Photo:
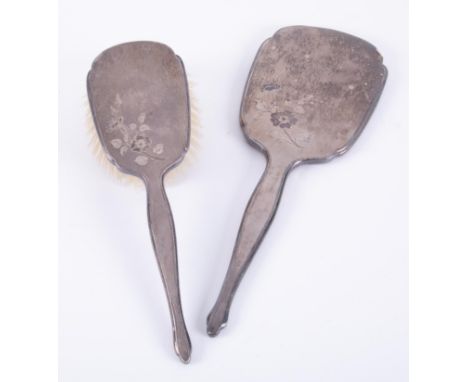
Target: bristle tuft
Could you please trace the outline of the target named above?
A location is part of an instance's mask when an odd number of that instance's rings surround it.
[[[89,145],[91,153],[94,155],[98,163],[115,179],[119,182],[127,185],[130,184],[136,187],[141,187],[143,183],[138,178],[122,172],[108,160],[107,156],[105,152],[102,147],[100,140],[95,127],[94,122],[88,101],[85,106],[86,108],[86,128],[89,138]]]

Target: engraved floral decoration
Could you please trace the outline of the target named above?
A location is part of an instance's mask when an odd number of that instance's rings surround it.
[[[288,111],[284,111],[286,112],[276,112],[271,114],[271,121],[274,126],[278,126],[281,128],[288,128],[288,129],[297,122],[297,118],[290,112]]]
[[[289,134],[287,130],[291,128],[291,126],[295,125],[298,120],[291,111],[283,111],[281,112],[274,112],[270,114],[270,120],[274,127],[275,126],[280,127],[282,132],[286,135],[289,141],[298,148],[302,148],[293,137]]]
[[[118,93],[111,108],[111,120],[106,130],[109,133],[117,134],[119,137],[111,140],[110,142],[113,147],[118,150],[121,156],[125,156],[129,151],[133,152],[137,155],[134,160],[138,165],[143,166],[147,165],[150,160],[161,160],[160,155],[164,152],[164,147],[162,143],[155,144],[145,132],[153,130],[145,123],[146,118],[146,114],[143,112],[139,114],[136,123],[132,123],[126,124],[123,116],[121,110],[122,101]]]
[[[133,140],[130,147],[133,151],[138,152],[143,152],[151,145],[151,141],[148,137],[140,135],[137,135]]]

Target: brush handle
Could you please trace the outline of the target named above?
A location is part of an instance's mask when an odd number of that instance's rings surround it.
[[[181,303],[179,284],[176,239],[173,219],[169,203],[164,189],[162,176],[145,181],[147,190],[148,200],[148,213],[149,225],[153,246],[163,282],[169,305],[172,324],[174,348],[176,353],[183,363],[187,363],[190,361],[191,349],[191,344],[184,320]]]
[[[291,167],[291,162],[269,158],[265,171],[250,199],[246,208],[238,234],[232,257],[219,295],[215,304],[207,318],[207,333],[211,336],[216,336],[221,329],[225,327],[228,319],[229,311],[233,298],[241,280],[247,269],[255,253],[267,231],[272,221],[279,203],[286,177]]]

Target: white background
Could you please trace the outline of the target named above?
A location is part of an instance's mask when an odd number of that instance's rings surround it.
[[[406,381],[408,369],[407,148],[408,91],[407,8],[406,2],[344,1],[247,1],[225,2],[84,1],[76,2],[62,0],[60,7],[59,94],[60,292],[59,365],[63,382],[182,380],[199,381]],[[246,143],[238,124],[238,113],[243,87],[254,56],[261,42],[281,27],[295,24],[319,26],[341,30],[362,37],[377,46],[389,71],[388,83],[373,117],[352,150],[343,157],[325,165],[303,166],[290,173],[276,218],[236,296],[227,328],[215,340],[205,335],[205,318],[215,299],[226,270],[243,210],[265,164],[263,156]],[[94,57],[113,44],[134,40],[152,40],[167,43],[184,60],[201,113],[201,146],[190,167],[167,189],[176,224],[183,305],[193,347],[192,364],[182,366],[174,355],[166,301],[152,251],[146,220],[144,190],[120,184],[109,176],[95,160],[87,147],[85,76]]]

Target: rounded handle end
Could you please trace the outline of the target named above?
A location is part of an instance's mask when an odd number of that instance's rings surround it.
[[[191,357],[191,342],[188,334],[186,330],[182,330],[180,333],[174,332],[174,348],[177,355],[181,361],[186,364],[190,363]]]
[[[218,335],[221,330],[227,325],[228,317],[228,310],[221,307],[221,308],[216,305],[209,314],[207,318],[207,333],[210,337],[214,337]]]

